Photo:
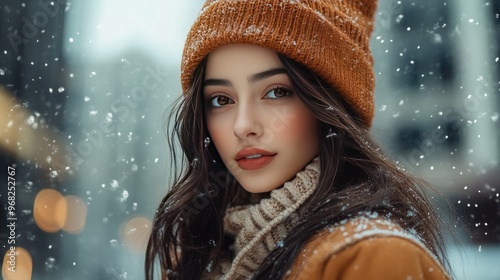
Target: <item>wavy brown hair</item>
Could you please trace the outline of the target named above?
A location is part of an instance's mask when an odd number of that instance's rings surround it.
[[[408,174],[382,153],[361,120],[355,118],[353,112],[336,93],[334,89],[300,63],[278,54],[292,82],[293,90],[320,122],[319,158],[321,171],[317,188],[303,206],[307,213],[284,240],[284,245],[273,250],[254,273],[254,279],[281,279],[292,266],[300,250],[312,236],[326,227],[367,212],[390,218],[404,229],[417,234],[420,239],[443,263],[447,263],[444,253],[442,237],[439,231],[440,220],[424,193],[430,187],[427,183]],[[224,165],[213,145],[205,146],[204,141],[208,134],[204,117],[203,84],[206,59],[196,69],[190,87],[171,114],[169,120],[173,118],[173,127],[169,141],[173,164],[182,161],[181,169],[176,168],[175,184],[161,202],[155,216],[152,231],[147,248],[145,265],[146,279],[151,280],[159,274],[161,279],[200,279],[212,263],[217,263],[218,256],[228,253],[231,240],[224,234],[222,221],[226,208],[231,205],[249,203],[250,195],[244,191]],[[175,152],[177,140],[182,150],[182,158],[178,158]]]

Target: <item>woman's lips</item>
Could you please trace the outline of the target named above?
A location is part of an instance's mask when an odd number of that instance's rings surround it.
[[[260,168],[266,165],[271,162],[276,154],[265,150],[253,147],[245,148],[241,150],[236,154],[235,159],[238,165],[241,169],[248,170],[252,170]]]
[[[238,160],[237,161],[238,166],[242,169],[247,170],[252,170],[260,168],[268,164],[269,163],[273,160],[275,155],[262,155],[262,156],[254,158],[245,158],[245,157]]]

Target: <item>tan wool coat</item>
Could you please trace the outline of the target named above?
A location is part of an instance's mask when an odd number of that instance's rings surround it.
[[[419,241],[407,233],[403,233],[399,227],[389,222],[376,219],[353,219],[342,225],[324,231],[312,238],[299,255],[287,276],[287,280],[317,279],[332,280],[351,280],[368,279],[373,280],[382,279],[386,280],[397,279],[405,280],[430,279],[450,279],[450,277],[431,252]]]

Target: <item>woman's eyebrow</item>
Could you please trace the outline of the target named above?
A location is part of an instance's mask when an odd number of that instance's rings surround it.
[[[232,87],[232,85],[230,81],[225,79],[207,79],[203,82],[203,86],[225,86]]]
[[[269,70],[268,70],[258,73],[251,75],[248,79],[249,83],[253,83],[267,78],[275,75],[282,74],[286,74],[288,73],[285,68],[274,68]]]
[[[265,71],[254,74],[248,77],[248,78],[249,83],[254,83],[261,80],[268,78],[275,75],[282,74],[286,74],[288,73],[285,68],[274,68]],[[226,79],[206,79],[204,82],[203,86],[225,86],[232,87],[232,85],[230,81]]]

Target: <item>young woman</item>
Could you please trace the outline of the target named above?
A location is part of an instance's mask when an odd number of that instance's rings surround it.
[[[437,217],[422,191],[427,184],[408,175],[382,154],[369,135],[373,112],[374,75],[369,43],[376,3],[370,0],[348,1],[337,0],[325,1],[251,1],[220,0],[206,2],[187,39],[182,62],[182,79],[184,94],[173,116],[175,123],[170,148],[174,152],[173,142],[177,137],[183,153],[182,171],[157,211],[146,255],[146,279],[181,279],[449,279],[448,274],[441,264],[444,258]]]

